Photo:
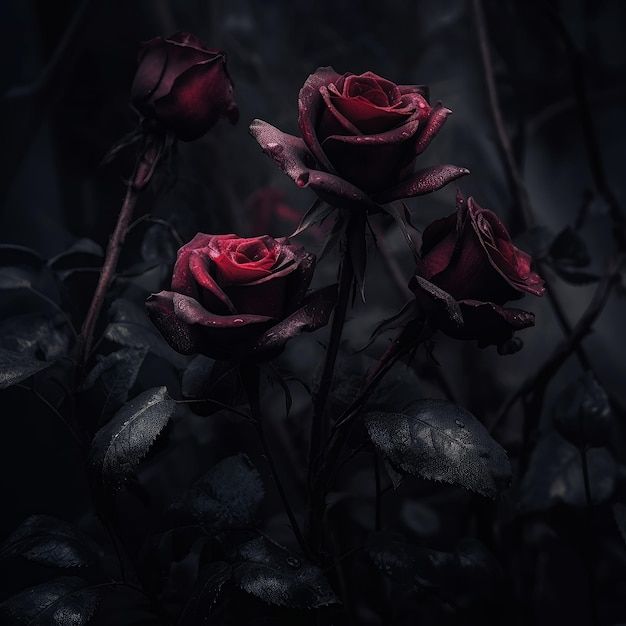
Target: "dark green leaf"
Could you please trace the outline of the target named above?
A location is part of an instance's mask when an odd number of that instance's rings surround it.
[[[0,348],[0,389],[4,389],[11,386],[19,383],[50,366],[51,362],[39,360],[28,354],[23,354]]]
[[[126,402],[129,392],[135,383],[139,372],[149,349],[145,348],[124,348],[104,356],[98,355],[98,361],[86,378],[82,389],[89,389],[99,380],[103,386],[106,397],[102,411],[103,414],[108,406],[116,407]]]
[[[93,440],[90,455],[90,465],[92,470],[103,482],[117,485],[123,482],[131,475],[175,412],[176,404],[169,396],[166,387],[159,387],[145,391],[123,406],[107,424],[97,432]]]
[[[184,367],[188,359],[174,351],[164,340],[147,317],[145,310],[128,300],[118,299],[111,306],[110,313],[112,321],[106,328],[105,336],[108,340],[126,347],[137,348],[147,348],[154,354],[165,359],[177,367]]]
[[[28,266],[37,269],[42,267],[44,263],[43,258],[34,250],[30,248],[18,245],[8,244],[0,244],[0,266]]]
[[[16,267],[0,267],[0,289],[30,289],[32,286],[31,278],[32,274],[26,270]]]
[[[88,624],[98,608],[100,597],[100,591],[87,585],[82,579],[74,577],[63,577],[27,589],[7,600],[0,605],[0,615],[3,619],[2,624],[15,625],[27,624],[31,626],[83,626]]]
[[[39,314],[26,314],[7,318],[0,323],[0,347],[23,355],[42,356],[48,362],[67,354],[69,349],[70,335],[66,321],[60,316],[52,317]]]
[[[604,390],[595,379],[592,374],[588,373],[566,387],[556,401],[553,413],[553,422],[557,431],[570,442],[578,446],[602,446],[609,440],[612,421],[612,414],[609,400]]]
[[[0,547],[0,555],[4,558],[11,556],[20,556],[29,560],[50,566],[71,568],[92,565],[97,561],[97,548],[92,540],[70,524],[62,520],[46,515],[34,515],[25,520],[21,525]]]
[[[290,237],[294,237],[300,234],[312,226],[320,223],[326,219],[335,209],[321,201],[320,199],[316,199],[313,204],[305,214],[297,228]]]
[[[521,483],[519,498],[519,510],[525,513],[546,510],[557,505],[567,505],[579,507],[587,506],[579,450],[552,430],[540,439],[531,456],[529,467]],[[616,464],[610,452],[605,448],[594,448],[586,451],[589,472],[592,500],[596,504],[606,501],[613,494],[616,478]]]
[[[292,554],[283,547],[265,538],[259,537],[241,546],[239,552],[242,562],[234,567],[234,579],[244,591],[270,604],[301,609],[312,609],[336,603],[337,599],[320,568]]]
[[[227,563],[218,561],[209,564],[202,569],[199,575],[199,580],[181,614],[179,620],[180,626],[194,626],[205,622],[211,615],[220,597],[224,586],[232,576],[232,567]]]
[[[232,528],[241,528],[251,526],[264,495],[264,488],[259,474],[246,455],[240,454],[222,460],[194,484],[182,498],[171,507],[171,513],[177,518],[191,519],[216,531]]]
[[[460,486],[489,497],[494,497],[510,483],[511,468],[505,451],[493,439],[481,423],[468,411],[446,400],[424,399],[415,402],[408,408],[401,412],[372,411],[365,416],[365,423],[370,437],[375,446],[392,465],[398,471]]]
[[[101,246],[92,240],[84,238],[76,241],[67,249],[49,260],[48,265],[55,270],[69,270],[77,268],[94,267],[100,267],[104,254]]]

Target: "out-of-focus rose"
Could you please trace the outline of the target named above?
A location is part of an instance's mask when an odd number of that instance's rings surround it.
[[[291,232],[295,230],[302,216],[299,211],[288,203],[285,193],[279,189],[269,186],[256,189],[246,200],[246,207],[249,213],[249,221],[253,224],[254,232]]]
[[[227,70],[225,52],[208,48],[194,35],[187,33],[178,33],[168,38],[157,37],[145,43],[140,50],[138,65],[131,92],[132,104],[145,119],[163,129],[172,132],[181,140],[190,141],[198,138],[204,134],[224,115],[233,124],[238,120],[238,109],[233,96],[233,85]]]
[[[449,165],[433,166],[414,173],[414,161],[426,148],[442,126],[451,111],[441,105],[431,106],[427,99],[427,89],[421,86],[397,85],[371,72],[358,75],[348,73],[341,75],[328,66],[310,75],[299,93],[299,119],[301,138],[286,134],[262,120],[253,120],[250,131],[266,153],[301,187],[309,186],[325,201],[334,206],[345,208],[374,208],[377,204],[430,192],[469,172],[465,168]]]
[[[172,347],[183,354],[201,353],[219,360],[235,360],[243,358],[266,360],[276,355],[290,338],[304,331],[312,331],[326,324],[334,303],[336,287],[327,287],[307,295],[307,290],[312,279],[315,265],[315,256],[285,239],[274,239],[268,236],[241,238],[234,234],[216,235],[199,233],[179,250],[171,282],[171,290],[152,295],[146,304],[151,319]]]
[[[503,346],[513,335],[514,331],[534,325],[534,314],[523,310],[503,307],[508,301],[521,298],[526,292],[540,297],[545,291],[543,281],[531,268],[531,257],[513,244],[506,228],[494,213],[481,207],[470,197],[466,203],[460,195],[457,199],[457,213],[431,223],[423,233],[421,260],[411,286],[422,308],[428,312],[431,323],[453,337],[478,340],[480,347],[492,344]]]

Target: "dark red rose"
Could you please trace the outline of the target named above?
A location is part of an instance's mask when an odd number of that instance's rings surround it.
[[[139,63],[131,91],[132,104],[145,118],[156,123],[164,129],[173,132],[180,140],[189,141],[204,135],[223,115],[233,124],[238,120],[238,109],[233,97],[233,86],[227,70],[225,54],[221,51],[208,48],[194,35],[187,33],[178,33],[168,38],[156,37],[143,45],[139,55]]]
[[[171,290],[152,295],[146,304],[150,317],[171,346],[183,354],[201,353],[219,360],[226,360],[249,357],[261,360],[271,358],[281,350],[287,340],[303,331],[312,331],[326,324],[334,302],[335,287],[325,288],[308,295],[307,290],[312,279],[315,265],[315,256],[285,239],[274,239],[268,236],[241,238],[234,234],[216,235],[199,233],[179,250],[171,282]]]
[[[502,306],[509,301],[520,298],[526,293],[541,296],[544,292],[544,282],[531,268],[531,257],[513,244],[506,228],[494,213],[481,207],[470,197],[466,203],[460,195],[457,199],[457,213],[431,223],[423,233],[421,261],[411,286],[422,306],[432,313],[431,320],[451,336],[464,339],[477,339],[481,346],[492,344],[503,345],[512,337],[514,331],[534,325],[534,314],[521,310]]]
[[[442,126],[451,111],[440,105],[430,106],[425,87],[398,85],[371,72],[360,75],[336,73],[331,67],[319,69],[307,79],[299,94],[299,125],[301,138],[287,135],[264,121],[254,120],[249,129],[261,146],[300,187],[310,186],[323,200],[334,206],[375,208],[377,204],[430,192],[469,172],[464,168],[448,165],[435,166],[414,172],[414,161],[426,148]]]

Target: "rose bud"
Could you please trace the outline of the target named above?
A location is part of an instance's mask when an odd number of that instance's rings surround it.
[[[427,98],[427,89],[421,86],[397,85],[371,72],[358,75],[348,73],[340,75],[330,67],[320,68],[308,78],[300,92],[298,120],[301,138],[286,134],[260,119],[253,121],[249,129],[264,151],[276,161],[281,169],[301,187],[310,186],[321,199],[333,206],[342,208],[363,207],[375,208],[378,204],[435,191],[451,181],[470,172],[464,168],[448,165],[431,167],[414,172],[414,163],[441,128],[451,111],[441,105],[431,106]]]
[[[422,309],[426,311],[432,324],[451,336],[462,339],[476,339],[481,347],[492,344],[505,348],[515,331],[534,325],[534,314],[523,310],[503,307],[508,301],[521,298],[526,292],[540,297],[544,292],[544,282],[531,268],[531,257],[513,244],[506,228],[494,213],[479,206],[471,197],[465,202],[462,196],[457,196],[457,213],[431,223],[425,230],[422,241],[421,262],[410,285]]]
[[[334,304],[336,287],[326,287],[307,295],[315,265],[315,256],[285,239],[274,239],[269,236],[241,238],[234,234],[216,235],[199,233],[179,250],[171,282],[171,290],[152,295],[146,303],[149,316],[171,346],[182,354],[201,353],[218,360],[235,360],[245,358],[267,360],[279,353],[290,338],[304,331],[312,331],[326,325]]]
[[[165,130],[173,133],[182,141],[191,141],[202,136],[224,115],[233,124],[238,120],[238,109],[233,96],[233,85],[227,70],[225,52],[208,48],[194,35],[187,33],[178,33],[168,38],[156,37],[143,45],[139,54],[138,67],[131,90],[131,101],[136,110],[148,121]]]

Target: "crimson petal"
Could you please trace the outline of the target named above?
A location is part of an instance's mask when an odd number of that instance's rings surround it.
[[[303,140],[318,161],[328,172],[334,172],[334,168],[324,153],[317,137],[316,127],[324,101],[320,91],[320,87],[325,87],[342,77],[331,67],[321,67],[308,77],[299,93],[298,106],[299,111],[298,122]]]
[[[145,304],[149,316],[152,321],[170,346],[179,353],[187,355],[197,353],[200,347],[200,340],[197,330],[191,327],[176,316],[173,302],[174,292],[162,291],[149,297]]]
[[[399,184],[375,196],[376,202],[385,203],[404,198],[421,195],[435,191],[443,187],[454,180],[470,173],[468,169],[452,165],[439,165],[420,170]]]
[[[285,174],[292,178],[299,187],[310,187],[321,199],[338,208],[378,210],[378,206],[362,190],[336,175],[316,169],[314,165],[314,159],[302,139],[283,132],[264,121],[256,119],[250,124],[250,132],[257,141],[265,153],[273,159]]]
[[[439,104],[432,109],[432,111],[420,133],[419,138],[415,146],[415,154],[417,155],[421,154],[425,150],[442,127],[452,111]]]
[[[265,332],[255,344],[252,351],[253,358],[264,359],[272,358],[281,351],[288,340],[303,332],[312,332],[327,324],[336,301],[337,289],[336,284],[318,290],[307,296],[300,308],[292,314]]]

